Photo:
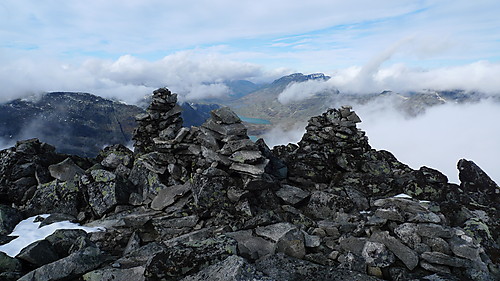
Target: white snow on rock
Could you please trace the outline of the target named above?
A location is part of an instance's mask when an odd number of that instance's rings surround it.
[[[413,198],[409,195],[402,193],[401,194],[395,195],[394,198],[404,198],[411,199]]]
[[[28,218],[20,222],[9,236],[20,236],[6,244],[0,246],[0,251],[14,258],[24,248],[32,243],[45,238],[59,229],[81,229],[87,232],[91,232],[104,231],[105,229],[101,227],[87,227],[78,225],[78,224],[67,221],[56,222],[39,228],[40,222],[34,222],[35,219],[40,216],[46,219],[49,215],[45,214],[39,215]]]

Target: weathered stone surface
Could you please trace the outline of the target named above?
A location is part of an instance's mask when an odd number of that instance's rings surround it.
[[[223,124],[228,124],[241,123],[241,119],[228,107],[222,107],[211,112],[211,116],[217,121],[221,122]]]
[[[229,141],[226,143],[224,145],[221,149],[221,154],[229,156],[230,155],[238,151],[246,150],[250,151],[254,151],[258,149],[255,143],[249,139],[238,139],[240,140],[235,140]]]
[[[188,183],[183,185],[177,185],[168,187],[164,189],[160,190],[153,200],[151,204],[151,208],[155,210],[161,210],[173,204],[176,200],[184,195],[191,190],[191,187]]]
[[[279,197],[285,202],[292,205],[298,204],[310,195],[310,193],[299,188],[294,186],[287,185],[283,185],[282,188],[277,191],[276,194]]]
[[[25,261],[37,267],[42,266],[42,265],[56,261],[58,257],[51,244],[46,240],[41,240],[33,243],[22,249],[20,253],[15,257]]]
[[[22,215],[15,209],[9,206],[4,205],[0,205],[0,235],[7,235],[11,233],[16,225],[22,220]]]
[[[98,248],[89,247],[74,253],[64,258],[40,267],[21,277],[18,281],[31,281],[54,280],[74,279],[84,274],[85,273],[94,269],[101,265],[104,261],[104,256]]]
[[[101,281],[124,280],[144,281],[147,279],[144,275],[145,268],[142,265],[137,267],[127,268],[122,269],[116,268],[109,268],[94,270],[83,275],[82,277],[84,281]]]
[[[276,248],[276,252],[282,252],[292,257],[301,259],[305,256],[306,252],[304,241],[304,236],[302,232],[298,229],[292,229],[287,232],[277,241]]]
[[[441,225],[429,223],[419,223],[417,227],[416,231],[418,235],[432,238],[440,237],[445,238],[451,238],[452,236],[453,230],[447,227]]]
[[[73,216],[68,214],[58,213],[54,213],[52,214],[51,214],[47,217],[43,219],[39,226],[39,228],[43,227],[50,224],[63,221],[68,221],[73,222],[77,219]]]
[[[39,186],[32,198],[26,205],[26,210],[28,214],[33,215],[45,213],[60,213],[69,214],[73,216],[77,216],[79,212],[79,208],[82,204],[83,200],[83,195],[78,182],[71,181],[61,182],[57,180],[52,181],[52,182]],[[50,202],[50,204],[46,203]]]
[[[441,252],[449,255],[452,254],[450,247],[447,241],[442,238],[438,237],[434,238],[423,237],[421,241],[431,247],[432,251]]]
[[[376,242],[367,241],[364,245],[361,254],[365,259],[367,265],[375,267],[380,267],[382,268],[387,267],[394,263],[395,259],[394,254],[390,252],[384,244]]]
[[[402,243],[397,239],[389,235],[387,231],[377,232],[373,234],[370,238],[371,241],[378,242],[384,244],[392,252],[405,264],[408,269],[412,270],[418,265],[419,259],[417,253]]]
[[[262,164],[255,165],[245,164],[235,162],[231,164],[230,169],[237,172],[244,174],[247,174],[253,176],[258,176],[263,174],[265,170],[266,163]]]
[[[344,208],[348,208],[352,207],[352,202],[349,201],[349,199],[343,198],[334,194],[328,193],[321,191],[313,191],[311,195],[306,211],[314,217],[320,219],[331,219],[335,218],[337,212],[344,207]]]
[[[215,238],[211,238],[200,241],[194,241],[182,243],[172,246],[166,251],[161,252],[151,257],[148,261],[144,275],[149,278],[159,279],[168,277],[174,279],[178,279],[184,275],[195,273],[207,266],[222,260],[235,253],[237,249],[236,241],[228,237],[222,236]]]
[[[449,267],[440,265],[432,264],[428,263],[424,261],[421,261],[420,264],[421,267],[426,270],[433,272],[440,273],[444,273],[448,274],[452,272],[451,271]]]
[[[232,161],[240,163],[245,163],[252,164],[257,163],[262,160],[264,159],[260,151],[241,150],[233,153],[229,158]]]
[[[344,251],[351,252],[359,256],[361,256],[364,248],[367,241],[367,239],[363,237],[363,238],[354,237],[352,236],[351,236],[339,239],[339,244],[340,246]]]
[[[436,264],[445,265],[453,267],[463,267],[470,263],[467,260],[447,255],[443,253],[437,252],[424,252],[420,257],[430,263]]]
[[[233,255],[220,262],[210,266],[193,275],[180,279],[183,281],[271,281],[276,280],[269,277],[265,277],[262,273],[257,271],[255,267],[239,256]]]
[[[467,241],[459,237],[456,237],[456,236],[449,239],[449,244],[450,248],[453,253],[454,254],[459,257],[464,258],[475,261],[480,260],[480,256],[481,250],[478,244],[474,245],[471,241]]]
[[[396,207],[392,206],[388,208],[378,208],[375,213],[376,216],[383,219],[395,221],[402,222],[405,220],[400,212]]]
[[[255,268],[275,280],[281,280],[298,281],[307,280],[330,281],[360,280],[358,281],[378,280],[377,278],[371,277],[364,274],[347,270],[321,265],[287,256],[279,252],[278,254],[269,256],[255,263]]]
[[[128,203],[130,194],[136,190],[124,179],[106,170],[99,169],[97,170],[92,170],[91,174],[94,181],[87,185],[89,205],[98,217],[100,217],[113,210],[116,205]]]
[[[236,240],[238,244],[238,253],[242,256],[251,260],[256,260],[265,256],[275,253],[276,244],[260,237],[253,236],[251,230],[241,230],[241,231],[226,233],[227,236],[232,238]]]
[[[84,174],[84,170],[75,164],[71,158],[66,158],[63,162],[49,166],[48,169],[52,177],[62,181],[68,181],[73,180],[76,175],[80,175]]]
[[[0,252],[0,273],[3,272],[12,272],[21,271],[22,266],[20,261],[17,259],[13,258],[9,256],[3,252]]]
[[[65,257],[71,254],[70,250],[77,242],[79,237],[83,237],[83,238],[87,237],[87,233],[83,230],[79,229],[59,229],[44,239],[49,242],[59,258]]]
[[[304,237],[304,243],[307,248],[315,248],[320,246],[321,244],[321,237],[314,235],[309,235],[307,232],[303,231],[302,230]]]
[[[298,228],[296,226],[290,223],[279,223],[275,224],[262,227],[257,227],[254,232],[258,235],[270,240],[274,242],[278,242],[286,233],[293,229],[294,229]]]
[[[418,244],[421,243],[421,238],[417,233],[418,225],[414,223],[403,223],[394,229],[394,232],[400,240],[413,249],[415,249]]]

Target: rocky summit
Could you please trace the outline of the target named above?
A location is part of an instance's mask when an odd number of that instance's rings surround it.
[[[0,242],[6,243],[14,238],[7,236],[19,221],[30,216],[50,214],[47,218],[39,217],[43,224],[66,220],[106,229],[90,233],[80,230],[58,230],[43,240],[32,243],[13,258],[0,252],[0,280],[249,280],[500,280],[500,188],[474,162],[463,159],[458,162],[461,185],[450,183],[442,173],[427,167],[414,170],[399,161],[390,152],[371,149],[365,134],[356,127],[361,118],[348,106],[329,110],[310,119],[300,143],[269,148],[262,139],[252,143],[240,118],[227,107],[213,110],[209,119],[199,127],[184,128],[176,95],[163,88],[155,91],[148,110],[136,117],[138,126],[134,133],[134,152],[121,145],[108,146],[92,159],[56,153],[54,147],[34,139],[18,142],[15,147],[0,151]]]

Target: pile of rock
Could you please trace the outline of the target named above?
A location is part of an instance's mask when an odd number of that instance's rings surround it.
[[[0,242],[13,239],[6,236],[20,219],[29,215],[44,213],[64,213],[46,218],[47,224],[58,219],[68,219],[103,227],[105,231],[90,233],[65,231],[29,246],[14,258],[0,254],[0,279],[5,280],[66,280],[70,279],[97,280],[276,280],[387,280],[494,280],[500,276],[497,185],[470,161],[460,160],[461,186],[450,184],[441,172],[425,167],[415,171],[401,163],[390,153],[371,149],[364,134],[355,127],[360,118],[348,107],[330,110],[320,116],[311,118],[306,134],[298,145],[280,146],[270,150],[262,140],[251,142],[239,117],[226,107],[212,111],[210,118],[200,127],[180,128],[175,95],[164,88],[155,91],[147,116],[138,118],[136,152],[118,144],[104,149],[96,159],[85,160],[58,154],[39,148],[48,146],[33,140],[2,152],[0,189],[8,195],[3,203],[17,207],[0,206]],[[37,182],[23,185],[20,190],[27,190],[34,184],[36,189],[20,201],[13,184],[22,168],[34,165],[20,178],[33,177]],[[35,258],[41,252],[51,258],[44,261]],[[392,197],[401,192],[411,194],[415,199],[404,196]],[[45,154],[51,161],[38,165]],[[45,180],[37,179],[46,174]]]
[[[133,140],[135,141],[134,148],[136,153],[144,153],[154,151],[154,138],[163,138],[170,139],[174,138],[182,126],[181,108],[177,103],[177,95],[171,93],[167,88],[160,88],[153,92],[152,100],[150,105],[144,114],[139,114],[136,118],[138,125],[137,129],[134,132]]]
[[[328,183],[340,173],[350,171],[357,171],[361,167],[363,154],[371,149],[364,132],[356,128],[356,124],[362,121],[355,112],[351,111],[351,107],[345,106],[339,109],[331,109],[319,116],[313,117],[309,120],[304,136],[297,146],[293,145],[279,147],[275,149],[278,156],[287,160],[290,176],[290,180],[302,185],[310,185],[313,183]]]

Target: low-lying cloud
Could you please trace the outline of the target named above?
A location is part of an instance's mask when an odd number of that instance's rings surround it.
[[[414,118],[410,118],[401,111],[394,107],[394,103],[389,100],[377,100],[363,105],[354,105],[354,109],[363,121],[357,127],[366,131],[371,147],[380,150],[387,150],[393,153],[397,159],[415,169],[425,166],[436,169],[448,176],[450,182],[459,183],[457,166],[458,160],[463,158],[474,161],[478,165],[494,180],[498,183],[500,182],[500,171],[498,167],[500,135],[500,128],[497,123],[500,118],[500,104],[487,100],[472,104],[447,104],[435,106],[427,109],[425,113]],[[293,130],[285,131],[279,128],[270,131],[264,138],[270,146],[299,141],[304,131],[304,127]]]
[[[184,51],[167,56],[160,60],[154,61],[142,60],[130,55],[123,56],[115,60],[89,59],[78,65],[64,64],[57,61],[47,60],[42,61],[25,59],[0,66],[0,83],[2,87],[1,102],[35,93],[57,91],[73,91],[88,92],[109,98],[115,98],[130,103],[135,103],[158,87],[166,87],[179,94],[180,101],[206,98],[221,97],[229,95],[230,91],[222,82],[229,80],[253,80],[266,79],[271,80],[287,73],[284,69],[278,72],[265,70],[259,65],[231,60],[221,55],[191,51]]]
[[[331,74],[332,78],[327,81],[309,81],[291,84],[279,95],[278,100],[284,104],[294,101],[294,102],[306,99],[321,92],[338,90],[342,93],[357,94],[366,94],[379,93],[388,90],[403,93],[415,91],[421,91],[425,89],[440,90],[454,90],[458,89],[473,92],[479,92],[491,95],[500,95],[500,63],[493,63],[485,61],[480,61],[475,63],[459,66],[430,69],[411,68],[403,64],[396,64],[370,72],[363,71],[363,67],[352,67],[345,69],[339,70]]]

